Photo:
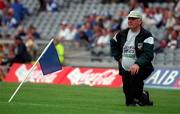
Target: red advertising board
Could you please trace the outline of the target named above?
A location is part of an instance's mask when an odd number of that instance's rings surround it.
[[[48,83],[55,84],[74,85],[85,85],[94,86],[113,87],[121,87],[122,85],[121,75],[120,77],[118,74],[118,70],[114,69],[102,68],[87,68],[69,67],[62,67],[64,68],[60,71],[43,76],[42,72],[39,65],[37,65],[37,66],[27,79],[26,82],[39,83]],[[5,79],[5,82],[21,82],[25,77],[28,72],[32,66],[32,64],[13,64],[13,65],[10,70]]]

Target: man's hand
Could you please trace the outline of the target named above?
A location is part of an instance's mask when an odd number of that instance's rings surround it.
[[[139,71],[139,65],[135,64],[134,64],[130,67],[129,71],[131,72],[131,75],[134,75],[138,73]]]

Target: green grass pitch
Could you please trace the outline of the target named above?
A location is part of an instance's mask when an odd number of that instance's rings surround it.
[[[11,103],[7,103],[10,97],[16,89],[18,85],[17,83],[8,83],[0,82],[0,114],[180,114],[180,90],[176,90],[154,89],[147,89],[150,93],[151,97],[155,103],[153,107],[148,106],[144,107],[126,107],[124,104],[124,95],[121,88],[101,88],[85,86],[65,86],[61,85],[41,84],[35,84],[25,83],[20,89],[14,98]]]

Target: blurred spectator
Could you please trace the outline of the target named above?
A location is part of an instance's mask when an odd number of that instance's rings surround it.
[[[109,32],[105,29],[101,29],[103,30],[96,32],[96,41],[95,41],[91,52],[93,56],[97,56],[96,57],[108,55],[110,54],[110,45],[109,47],[110,40],[110,36]]]
[[[3,29],[1,28],[2,26],[2,18],[0,18],[0,38],[4,37],[3,36]]]
[[[2,65],[10,64],[10,66],[14,63],[24,63],[31,62],[31,57],[29,53],[28,54],[27,49],[24,43],[23,44],[23,40],[19,37],[15,36],[14,39],[15,47],[14,51],[14,55],[11,57],[5,58],[5,60],[1,62],[1,66]]]
[[[113,21],[111,17],[112,16],[106,16],[108,17],[104,17],[103,24],[104,27],[109,30],[112,28],[112,21]]]
[[[89,41],[88,37],[83,30],[79,29],[80,30],[76,33],[75,38],[75,47],[78,48],[82,46],[84,46],[88,47],[89,45]]]
[[[148,8],[148,3],[154,0],[137,0],[141,5],[142,3],[145,8]]]
[[[111,23],[112,21],[111,25],[111,29],[107,29],[110,30],[111,30],[115,32],[116,31],[122,30],[121,29],[121,23],[122,25],[121,20],[112,19]]]
[[[18,26],[17,30],[16,31],[15,36],[17,36],[23,39],[25,39],[26,33],[23,27],[24,26]]]
[[[8,0],[0,0],[0,15],[3,15],[3,10],[7,10],[10,6],[10,1]]]
[[[88,41],[90,44],[93,40],[93,35],[94,35],[93,31],[93,27],[91,23],[87,22],[84,24],[85,25],[81,27],[81,30],[84,31],[84,32],[88,39]]]
[[[3,44],[0,44],[0,62],[2,60],[3,52]]]
[[[41,37],[37,30],[35,29],[37,28],[32,25],[30,25],[27,31],[26,36],[28,38],[37,39],[41,39]]]
[[[0,82],[4,80],[6,74],[4,72],[3,68],[1,68],[3,66],[0,66],[0,78]]]
[[[36,60],[38,56],[39,52],[38,54],[38,46],[34,39],[32,38],[28,38],[26,39],[25,40],[25,44],[27,48],[28,53],[31,55],[32,59],[32,60]]]
[[[68,27],[66,26],[68,26],[67,22],[63,21],[60,25],[60,29],[58,34],[57,39],[62,42],[65,40],[66,40],[66,36],[68,35],[69,31]]]
[[[77,32],[77,29],[73,26],[75,25],[69,24],[67,26],[67,35],[65,36],[65,40],[68,41],[73,41]]]
[[[176,22],[174,26],[173,25],[174,30],[180,31],[180,15],[177,15],[175,19],[176,19]]]
[[[127,11],[123,11],[119,14],[119,18],[120,16],[122,18],[121,29],[122,30],[124,30],[128,28],[128,17],[127,19],[128,12]]]
[[[180,12],[180,0],[176,0],[178,1],[175,8],[175,12]]]
[[[170,50],[174,50],[177,49],[178,43],[177,45],[178,41],[178,35],[179,37],[178,33],[179,35],[178,31],[172,31],[170,35],[170,39],[169,37],[170,40],[167,45],[167,48],[172,49]]]
[[[37,32],[36,27],[35,27],[32,25],[30,25],[27,29],[26,31],[22,25],[20,26],[18,26],[17,31],[16,29],[15,33],[16,31],[15,36],[21,37],[23,40],[27,39],[31,39],[36,40],[37,39],[41,39],[41,37],[39,33]]]
[[[6,6],[4,2],[4,0],[0,0],[0,11],[2,11]]]
[[[4,12],[2,20],[2,26],[6,28],[7,26],[7,29],[14,28],[16,28],[19,24],[15,17],[14,16],[14,10],[11,8],[10,8],[6,11],[8,12]]]
[[[46,5],[46,10],[50,12],[57,12],[58,10],[58,4],[56,0],[47,0]]]
[[[143,23],[145,27],[149,29],[150,28],[157,25],[155,24],[157,23],[155,18],[154,15],[154,10],[151,8],[146,8],[144,9],[143,18]]]
[[[163,53],[165,49],[167,46],[167,41],[165,40],[161,40],[158,47],[155,47],[155,53]]]
[[[10,58],[14,56],[14,45],[8,44],[4,44],[3,47],[3,58],[6,57]]]
[[[30,14],[27,8],[23,6],[24,5],[17,0],[14,0],[14,1],[11,5],[10,7],[13,8],[14,12],[14,17],[17,21],[19,23],[23,20],[26,15],[30,15]]]
[[[135,10],[141,12],[143,12],[143,6],[141,6],[139,2],[137,1],[139,0],[130,0],[128,6],[129,4],[129,7],[130,11]]]
[[[100,28],[100,25],[95,25],[93,26],[91,22],[87,21],[81,26],[80,26],[79,30],[78,30],[76,35],[75,36],[75,44],[76,48],[83,46],[87,47],[85,48],[88,49],[89,49],[91,45],[94,40],[94,28],[98,27],[99,26]]]
[[[46,0],[38,0],[39,4],[39,7],[38,12],[45,11],[46,11]]]
[[[163,17],[163,9],[159,7],[155,9],[154,20],[155,18],[156,23],[156,27],[159,28],[160,28],[162,23]]]
[[[0,64],[0,81],[2,81],[4,79],[5,75],[3,71],[3,67],[2,69]],[[3,56],[2,58],[3,50],[3,46],[4,45],[0,44],[0,61],[1,63]]]
[[[7,36],[6,37],[10,35],[10,33],[9,32],[15,29],[21,22],[20,17],[20,13],[23,12],[23,9],[19,7],[22,5],[17,1],[19,0],[14,0],[14,1],[11,5],[11,1],[9,0],[5,0],[1,2],[1,7],[2,5],[1,10],[2,14],[1,23],[1,31],[3,34],[3,36]]]
[[[168,20],[166,20],[166,25],[165,26],[166,28],[173,27],[175,25],[176,21],[173,14],[172,13],[172,12],[167,10],[165,13],[166,16],[164,17]]]
[[[57,40],[55,40],[55,45],[59,58],[61,64],[63,64],[64,60],[64,46]]]
[[[60,30],[58,35],[57,38],[58,41],[63,43],[65,41],[73,42],[77,33],[77,29],[73,26],[75,25],[69,24],[65,23],[67,22],[62,22],[60,25]]]
[[[180,31],[178,31],[178,35],[177,42],[177,48],[180,49]]]
[[[85,19],[83,23],[83,24],[87,22],[88,22],[93,26],[97,24],[96,20],[98,16],[96,10],[94,10],[93,9],[92,14],[88,15]]]

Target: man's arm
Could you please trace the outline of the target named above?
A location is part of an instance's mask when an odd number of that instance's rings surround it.
[[[122,54],[122,52],[120,48],[120,43],[118,43],[116,36],[117,38],[117,33],[110,41],[111,55],[112,56],[114,57],[116,61],[120,62],[120,61],[122,57],[121,52]],[[119,45],[118,46],[118,44],[119,44]]]
[[[144,40],[143,45],[143,52],[140,56],[139,59],[138,57],[135,63],[136,64],[137,64],[141,67],[143,67],[148,63],[152,61],[154,56],[154,38],[152,37],[148,37],[148,38]]]

